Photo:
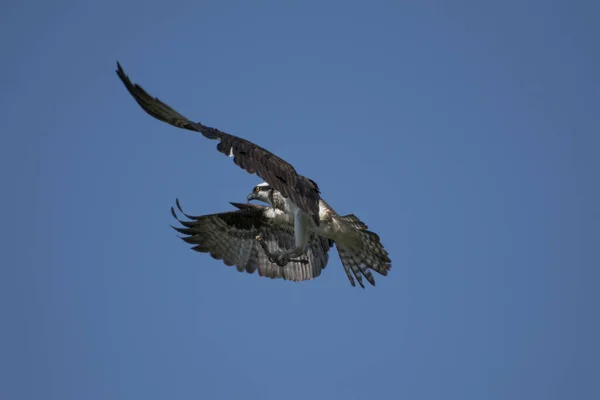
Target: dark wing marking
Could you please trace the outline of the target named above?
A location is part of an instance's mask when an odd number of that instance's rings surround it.
[[[315,182],[297,173],[292,165],[265,149],[247,140],[226,133],[198,122],[191,121],[157,98],[150,95],[140,85],[132,83],[119,63],[117,61],[117,74],[129,92],[140,106],[150,115],[157,119],[179,128],[199,132],[209,139],[220,140],[217,149],[225,155],[233,155],[235,164],[250,173],[254,173],[263,179],[273,188],[279,191],[284,197],[289,198],[303,211],[312,216],[315,223],[319,226],[319,208],[320,190]]]
[[[388,253],[383,246],[378,235],[373,232],[368,230],[368,226],[353,214],[338,217],[350,227],[355,230],[361,243],[360,247],[354,248],[348,248],[343,246],[337,245],[338,253],[351,284],[354,286],[353,274],[360,286],[364,288],[362,281],[363,275],[372,285],[376,285],[370,270],[371,269],[382,275],[386,276],[391,268],[391,260]]]
[[[349,214],[344,216],[340,216],[340,219],[343,220],[348,223],[356,229],[363,230],[367,230],[368,226],[357,217],[353,214]]]
[[[376,233],[366,230],[358,232],[364,247],[362,252],[360,254],[360,258],[362,262],[375,271],[384,276],[386,276],[391,268],[391,260],[388,253],[383,246],[378,235]]]
[[[363,289],[365,287],[362,280],[363,274],[369,282],[374,286],[375,282],[373,277],[368,267],[365,263],[361,261],[360,257],[354,254],[353,252],[338,245],[337,247],[339,256],[343,266],[349,279],[351,284],[354,286],[354,280],[350,274],[351,271],[354,276],[360,285]]]
[[[177,206],[179,210],[189,221],[185,221],[179,218],[172,207],[171,212],[183,227],[173,227],[180,233],[184,235],[183,240],[188,243],[194,245],[193,249],[199,252],[208,253],[214,258],[221,260],[228,266],[236,266],[239,272],[254,273],[257,269],[260,276],[296,281],[302,281],[312,279],[318,276],[328,263],[328,253],[332,244],[328,239],[314,234],[310,237],[308,250],[300,258],[309,263],[290,262],[283,268],[269,261],[256,239],[259,234],[271,252],[283,248],[288,249],[293,248],[295,241],[292,223],[274,225],[271,219],[265,217],[264,212],[267,207],[237,203],[232,203],[238,210],[216,214],[200,216],[192,216],[184,213],[177,200]]]

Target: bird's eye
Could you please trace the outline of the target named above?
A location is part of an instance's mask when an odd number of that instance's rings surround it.
[[[254,189],[254,191],[258,193],[260,191],[260,187],[258,186],[257,185]]]

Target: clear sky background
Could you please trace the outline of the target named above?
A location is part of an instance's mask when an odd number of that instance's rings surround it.
[[[4,1],[0,7],[0,113],[3,228],[0,289],[0,399],[12,399],[593,399],[600,398],[598,295],[600,100],[599,3],[562,1],[420,2],[146,1]],[[380,235],[393,260],[392,272],[364,290],[350,287],[334,249],[325,272],[316,280],[300,283],[270,280],[239,273],[208,256],[194,252],[174,233],[169,209],[178,196],[189,213],[204,214],[230,210],[229,201],[242,201],[260,179],[243,171],[215,150],[216,142],[162,123],[142,112],[113,73],[118,59],[133,80],[189,117],[261,144],[294,164],[299,172],[318,181],[325,199],[340,213],[355,213]]]

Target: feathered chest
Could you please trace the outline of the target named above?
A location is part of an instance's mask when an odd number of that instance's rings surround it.
[[[302,211],[289,199],[282,199],[282,212],[293,221],[297,218],[305,218],[307,226],[311,231],[323,236],[328,237],[333,239],[336,235],[342,231],[341,223],[336,213],[328,204],[321,200],[319,202],[319,226],[317,226],[311,218],[306,218],[308,216]]]

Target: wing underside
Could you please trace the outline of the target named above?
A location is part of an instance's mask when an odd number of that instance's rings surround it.
[[[308,250],[299,258],[307,262],[291,262],[282,267],[270,262],[255,237],[260,235],[270,251],[293,248],[295,243],[293,225],[288,223],[281,223],[275,224],[272,219],[266,218],[264,206],[246,205],[238,210],[210,215],[196,216],[185,214],[177,201],[177,207],[179,211],[187,220],[181,219],[172,207],[172,214],[182,226],[173,228],[183,235],[182,239],[189,244],[193,245],[192,249],[202,253],[207,253],[229,266],[236,266],[237,270],[241,272],[253,273],[257,271],[260,276],[296,281],[310,280],[320,275],[321,271],[326,267],[328,260],[328,253],[331,245],[328,239],[312,234],[310,238]]]

